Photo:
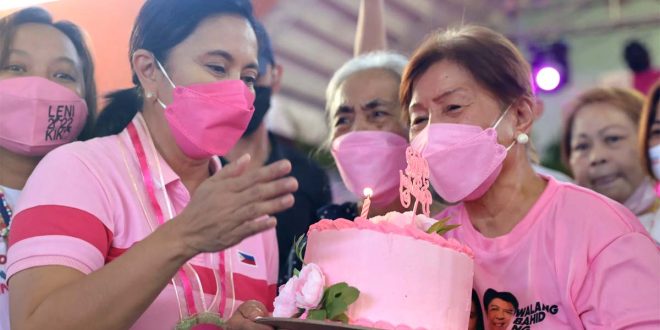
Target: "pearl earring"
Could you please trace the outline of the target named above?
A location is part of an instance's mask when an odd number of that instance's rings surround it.
[[[529,141],[529,136],[525,133],[520,133],[516,138],[516,140],[518,144],[523,144],[523,145],[528,143]]]
[[[153,96],[154,95],[150,92],[146,92],[145,94],[146,98],[151,99]]]

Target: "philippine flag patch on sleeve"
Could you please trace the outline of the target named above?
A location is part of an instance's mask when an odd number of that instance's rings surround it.
[[[256,262],[255,257],[251,255],[244,252],[238,251],[239,259],[241,263],[253,266],[256,266]]]

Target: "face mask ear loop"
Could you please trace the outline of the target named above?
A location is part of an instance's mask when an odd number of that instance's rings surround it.
[[[158,98],[156,98],[156,101],[160,104],[163,109],[167,108],[166,107],[166,105]]]
[[[169,76],[162,65],[158,60],[154,58],[159,69],[163,74],[166,78],[174,90],[174,88],[176,88],[175,84],[173,82],[170,78]],[[157,96],[156,98],[157,102],[160,104],[163,109],[167,108],[166,107],[166,106]]]
[[[513,104],[513,102],[512,102],[501,115],[492,127],[494,129],[496,129],[508,112]],[[514,139],[514,140],[506,149],[507,152],[518,142]]]
[[[512,102],[500,116],[493,126],[492,127],[494,130],[499,125],[510,109],[513,103]]]
[[[514,139],[514,140],[506,149],[507,152],[518,142]]]
[[[170,78],[169,76],[162,65],[158,60],[159,59],[155,59],[157,65],[160,70],[166,78],[172,87],[172,88],[176,88],[175,84],[173,82]]]

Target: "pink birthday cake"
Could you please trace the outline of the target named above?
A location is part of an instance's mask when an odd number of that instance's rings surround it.
[[[274,303],[275,309],[273,317],[295,317],[313,320],[323,320],[341,322],[373,328],[386,329],[464,330],[468,328],[474,267],[472,250],[453,239],[446,239],[441,235],[457,226],[447,224],[449,218],[438,221],[428,217],[432,200],[429,190],[428,163],[411,148],[406,151],[407,169],[400,173],[400,199],[404,207],[414,206],[411,213],[390,212],[383,216],[367,218],[370,202],[368,192],[361,215],[353,221],[344,219],[332,220],[323,220],[311,226],[308,232],[303,268],[299,271],[282,287]],[[302,249],[304,245],[301,240],[296,241],[296,253],[302,260]],[[424,214],[416,214],[418,204]]]
[[[349,307],[347,314],[350,324],[386,329],[467,329],[471,303],[471,293],[473,281],[473,256],[471,250],[454,239],[448,240],[437,234],[425,232],[436,221],[423,215],[416,215],[414,221],[411,212],[404,213],[392,212],[386,215],[366,219],[358,217],[353,221],[342,219],[321,221],[310,228],[305,256],[305,263],[318,265],[325,278],[326,286],[343,281],[360,290],[359,298]]]

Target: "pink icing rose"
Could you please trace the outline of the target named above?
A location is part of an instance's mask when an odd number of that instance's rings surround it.
[[[412,213],[413,212],[409,211],[404,213],[394,212],[390,212],[383,216],[378,216],[370,218],[369,221],[376,224],[384,222],[394,225],[400,228],[404,228],[408,227],[413,224],[412,217]],[[433,225],[437,220],[427,217],[423,214],[419,214],[415,216],[415,221],[414,226],[420,230],[425,231]]]
[[[279,295],[275,298],[274,302],[274,306],[273,317],[292,317],[300,311],[296,305],[296,289],[298,278],[294,276],[289,279],[286,284],[280,286],[279,291]]]
[[[309,310],[310,309],[314,309],[318,307],[322,299],[324,291],[325,279],[320,267],[315,264],[311,263],[304,266],[299,274],[295,292],[295,301],[297,307]]]

